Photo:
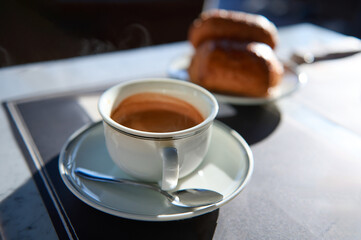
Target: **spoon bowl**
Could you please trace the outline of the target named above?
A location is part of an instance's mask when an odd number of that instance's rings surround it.
[[[214,204],[221,201],[223,199],[223,195],[217,192],[207,189],[200,189],[196,188],[188,189],[183,189],[172,192],[168,192],[161,189],[158,185],[149,183],[140,182],[128,179],[117,178],[112,176],[100,173],[79,167],[74,170],[74,173],[78,176],[87,179],[95,181],[112,183],[134,185],[132,186],[143,187],[156,191],[160,193],[168,199],[173,205],[181,207],[185,207],[189,208],[200,207]]]

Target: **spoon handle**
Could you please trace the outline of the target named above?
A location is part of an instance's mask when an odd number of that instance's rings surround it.
[[[361,49],[352,49],[354,50],[338,51],[320,54],[313,54],[312,52],[298,53],[293,53],[291,57],[292,61],[299,65],[301,64],[308,63],[308,64],[320,61],[326,60],[330,60],[342,58],[350,56],[357,54],[361,52]]]
[[[75,174],[83,178],[87,179],[101,182],[116,183],[132,185],[142,187],[148,188],[156,191],[162,194],[167,197],[170,201],[171,201],[175,200],[173,196],[167,192],[162,190],[158,187],[152,184],[145,183],[132,180],[128,179],[117,178],[115,177],[100,173],[79,167],[77,167],[74,171]]]

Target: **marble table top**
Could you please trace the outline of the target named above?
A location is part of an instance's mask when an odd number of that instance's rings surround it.
[[[230,203],[220,209],[217,225],[213,239],[289,239],[290,235],[294,239],[361,239],[361,231],[359,225],[361,218],[361,174],[361,110],[361,53],[346,58],[301,65],[299,69],[308,75],[308,83],[296,93],[274,104],[280,113],[280,126],[266,138],[251,145],[255,160],[255,172],[250,184],[240,196]],[[0,97],[2,101],[88,89],[114,84],[120,81],[145,77],[167,77],[167,68],[172,60],[192,49],[188,42],[175,43],[83,57],[8,67],[0,69]],[[57,239],[58,237],[28,167],[13,135],[4,108],[0,112],[0,205],[0,239]],[[360,41],[310,24],[301,24],[280,28],[280,44],[276,51],[283,61],[288,61],[292,52],[309,50],[339,50]],[[231,213],[237,208],[241,213],[236,217]],[[96,119],[97,113],[92,112],[88,106],[89,114]],[[94,107],[94,99],[84,103]]]

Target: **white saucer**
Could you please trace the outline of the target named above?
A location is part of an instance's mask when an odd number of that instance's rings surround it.
[[[254,97],[247,97],[227,95],[225,94],[213,93],[219,102],[228,103],[238,105],[257,105],[266,103],[274,101],[287,96],[291,94],[296,91],[299,87],[307,82],[307,78],[305,74],[297,71],[295,68],[285,67],[285,72],[281,81],[279,85],[271,89],[269,97],[258,98]],[[177,58],[172,61],[168,68],[168,75],[172,78],[189,81],[189,77],[187,71],[191,59],[192,53],[188,53]]]
[[[101,211],[117,216],[136,220],[159,221],[177,220],[189,218],[210,212],[222,206],[238,195],[250,179],[253,169],[253,157],[250,148],[241,136],[236,132],[218,121],[214,122],[212,137],[209,151],[201,166],[188,176],[179,181],[178,189],[189,188],[204,188],[217,191],[225,197],[220,203],[204,207],[194,208],[182,208],[171,205],[166,198],[154,191],[145,188],[116,184],[96,182],[79,178],[74,173],[74,168],[80,167],[124,178],[131,178],[121,171],[113,162],[107,152],[103,132],[103,124],[99,122],[83,128],[74,133],[62,149],[59,159],[59,168],[61,176],[65,184],[74,195],[87,204]]]

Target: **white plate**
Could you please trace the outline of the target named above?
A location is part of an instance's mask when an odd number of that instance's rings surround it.
[[[279,85],[271,89],[270,95],[267,97],[248,97],[236,96],[214,93],[215,96],[219,102],[228,103],[238,105],[257,105],[266,103],[274,101],[289,95],[295,91],[303,84],[307,82],[306,74],[298,72],[295,68],[285,67],[285,72],[281,81]],[[192,54],[186,54],[177,58],[172,61],[168,68],[168,75],[172,78],[189,81],[189,76],[187,72],[187,69],[190,63],[191,58]]]
[[[107,152],[103,132],[103,126],[101,122],[83,128],[74,133],[62,149],[59,159],[59,170],[64,183],[74,195],[87,204],[101,211],[117,216],[136,220],[159,221],[177,220],[189,218],[210,212],[222,206],[238,195],[250,179],[253,169],[253,157],[250,148],[244,140],[238,133],[221,123],[216,121],[214,125],[209,152],[200,167],[188,176],[180,180],[177,189],[190,188],[204,188],[217,191],[225,197],[220,203],[198,208],[182,208],[171,205],[166,198],[154,191],[145,188],[108,183],[95,182],[77,177],[74,173],[75,167],[81,167],[124,178],[131,178],[114,165]]]

